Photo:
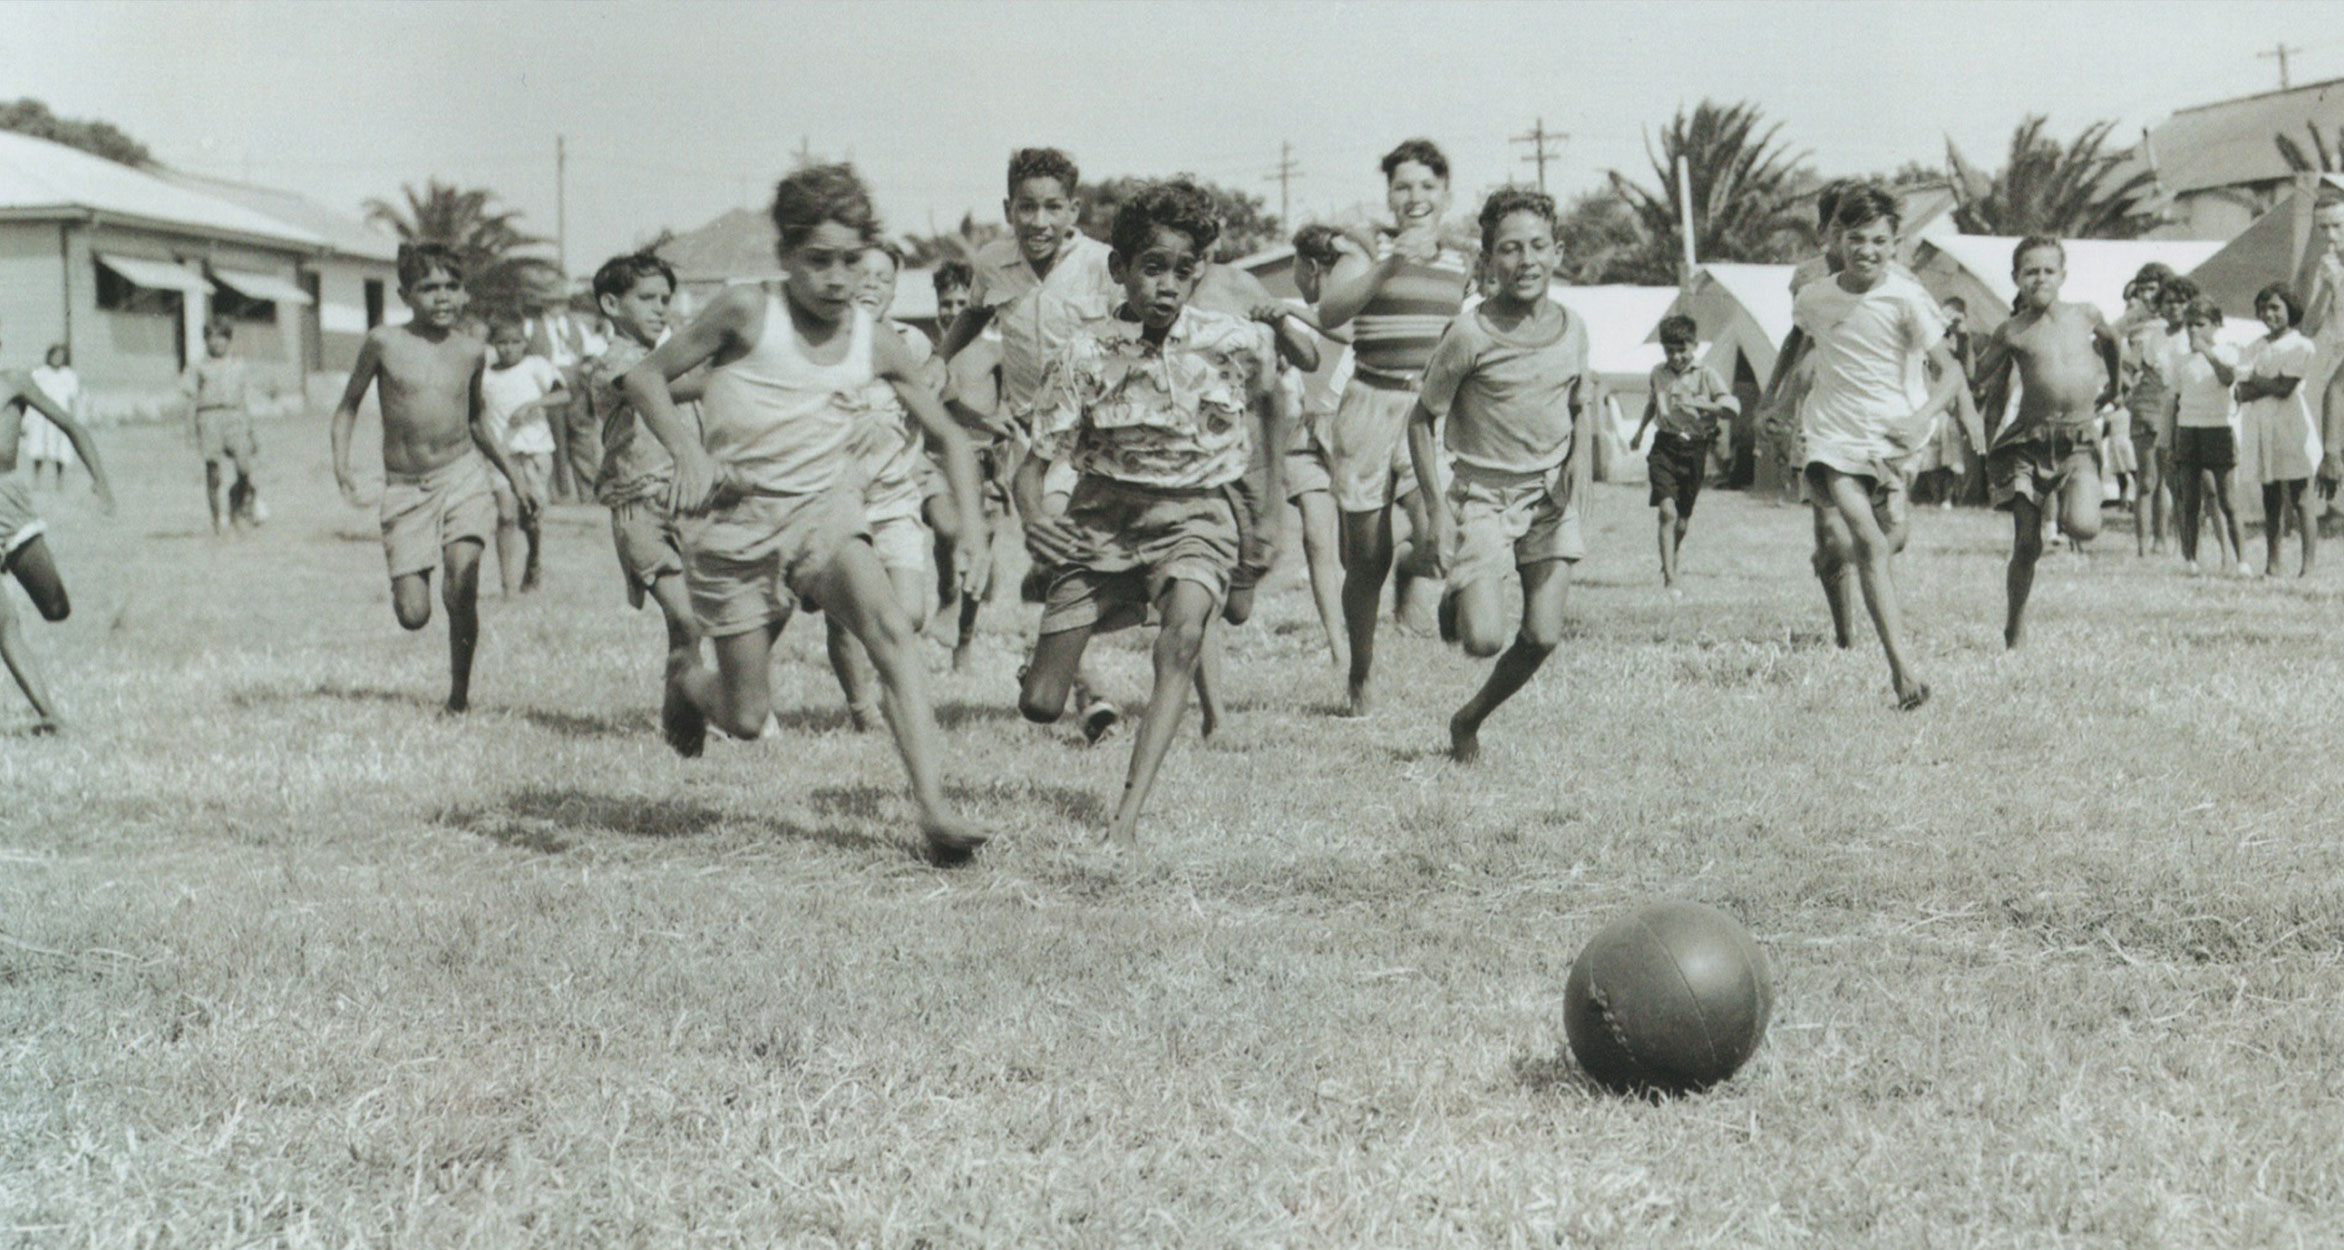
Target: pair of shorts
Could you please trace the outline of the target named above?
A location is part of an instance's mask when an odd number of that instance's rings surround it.
[[[1306,495],[1319,492],[1331,492],[1332,479],[1325,451],[1313,441],[1304,443],[1284,453],[1281,464],[1285,493],[1288,501],[1298,501]]]
[[[533,487],[536,498],[542,502],[549,500],[553,458],[551,453],[507,451],[507,461],[513,470],[514,480],[509,480],[500,474],[491,473],[498,524],[503,527],[517,524],[519,520],[519,505],[515,482],[524,482]]]
[[[1416,479],[1407,437],[1407,422],[1419,398],[1415,388],[1386,387],[1355,378],[1346,389],[1326,428],[1325,457],[1336,505],[1345,512],[1367,512],[1382,509],[1416,488]]]
[[[930,548],[930,531],[916,515],[892,515],[885,517],[870,517],[869,524],[871,543],[882,567],[890,571],[926,572]]]
[[[2057,496],[2071,478],[2086,474],[2096,479],[2101,469],[2095,443],[2088,434],[2054,433],[1992,449],[1985,458],[1992,506],[1998,510],[2009,511],[2019,497],[2039,506]]]
[[[1258,585],[1273,567],[1276,557],[1272,520],[1267,510],[1277,506],[1269,497],[1266,465],[1257,464],[1226,488],[1231,495],[1239,530],[1238,562],[1230,574],[1231,591],[1248,590]]]
[[[498,512],[491,480],[496,475],[484,457],[469,449],[450,462],[420,474],[388,473],[378,511],[388,572],[392,578],[427,572],[440,563],[446,548],[466,539],[485,545],[494,537]]]
[[[631,607],[641,609],[647,591],[662,577],[681,575],[684,570],[678,524],[665,507],[655,500],[645,499],[611,505],[611,519],[614,544],[625,582],[626,596]]]
[[[1851,473],[1821,461],[1810,461],[1805,464],[1800,477],[1801,500],[1817,508],[1831,507],[1831,497],[1823,474],[1834,473],[1858,482],[1864,487],[1877,525],[1884,534],[1894,535],[1908,524],[1910,514],[1909,485],[1901,475],[1892,473],[1884,478],[1874,473]]]
[[[209,464],[231,459],[246,465],[257,456],[257,445],[249,414],[241,408],[212,408],[198,411],[195,415],[196,439],[204,460]]]
[[[2236,467],[2238,458],[2235,432],[2226,426],[2204,427],[2184,426],[2177,428],[2173,462],[2178,472],[2228,472]]]
[[[1077,484],[1064,516],[1080,535],[1083,555],[1055,570],[1047,590],[1040,632],[1045,635],[1086,627],[1104,633],[1144,623],[1148,611],[1174,580],[1192,581],[1211,592],[1216,613],[1226,598],[1242,542],[1238,502],[1228,488],[1157,489],[1086,474]]]
[[[1579,510],[1571,494],[1568,464],[1546,471],[1525,474],[1495,472],[1458,464],[1447,489],[1447,501],[1454,528],[1456,549],[1450,554],[1448,584],[1452,593],[1533,564],[1557,560],[1577,562],[1586,554]]]
[[[1680,518],[1690,518],[1706,478],[1714,439],[1688,439],[1656,430],[1647,458],[1648,506],[1659,507],[1664,501],[1673,502]]]
[[[710,638],[730,637],[787,620],[801,601],[812,600],[816,585],[848,543],[868,540],[870,534],[859,477],[816,494],[750,494],[728,507],[678,521],[687,590],[703,633]]]
[[[45,533],[46,526],[35,510],[29,486],[23,478],[12,474],[0,479],[0,572],[8,567],[18,550]]]

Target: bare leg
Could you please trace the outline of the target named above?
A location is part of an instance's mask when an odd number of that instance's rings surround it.
[[[62,720],[31,653],[19,619],[5,592],[0,590],[0,664],[4,664],[33,707],[38,718],[36,732],[54,733],[63,727]],[[70,617],[70,601],[44,539],[35,536],[7,563],[45,621],[58,622]]]
[[[1815,550],[1810,562],[1825,594],[1832,622],[1835,646],[1845,650],[1852,646],[1852,604],[1855,577],[1846,555],[1852,544],[1834,541],[1834,535],[1842,533],[1836,522],[1836,512],[1830,501],[1818,495],[1822,488],[1818,485],[1811,493],[1815,527]]]
[[[430,573],[426,571],[398,576],[392,579],[392,593],[394,614],[402,628],[411,632],[420,630],[427,626],[432,616],[430,588]]]
[[[2225,568],[2236,568],[2243,563],[2243,545],[2242,532],[2233,500],[2231,473],[2221,473],[2214,476],[2212,498],[2217,517],[2217,537],[2222,540]]]
[[[2178,545],[2183,560],[2194,572],[2198,566],[2198,548],[2201,535],[2205,472],[2190,466],[2180,469],[2177,485],[2179,516]]]
[[[1302,542],[1313,599],[1333,659],[1339,667],[1346,662],[1347,645],[1344,635],[1343,569],[1340,556],[1339,513],[1328,491],[1311,491],[1296,500],[1302,522]]]
[[[1227,710],[1223,700],[1224,680],[1222,631],[1208,623],[1200,641],[1194,684],[1200,712],[1200,737],[1210,740],[1225,720]]]
[[[2137,457],[2139,464],[2135,477],[2134,513],[2133,517],[2137,556],[2144,558],[2151,554],[2152,530],[2161,544],[2164,504],[2164,482],[2156,464],[2157,448],[2151,447],[2143,450]]]
[[[1478,691],[1454,714],[1450,723],[1451,757],[1461,763],[1476,763],[1480,755],[1478,732],[1487,717],[1528,683],[1559,644],[1564,626],[1571,572],[1570,561],[1552,560],[1520,566],[1524,597],[1523,624]],[[1485,581],[1473,588],[1481,602],[1473,606],[1465,592],[1458,595],[1460,638],[1469,653],[1485,656],[1494,650],[1495,584]]]
[[[224,520],[221,493],[223,473],[218,460],[207,460],[205,466],[206,491],[213,531],[216,536],[224,531]]]
[[[1401,628],[1416,635],[1437,633],[1436,611],[1445,589],[1441,580],[1433,575],[1429,549],[1429,526],[1423,503],[1417,491],[1411,491],[1397,501],[1409,525],[1406,539],[1393,543],[1394,618]]]
[[[1901,710],[1913,710],[1927,701],[1929,688],[1914,675],[1905,653],[1901,609],[1891,569],[1891,540],[1876,520],[1868,493],[1862,481],[1828,469],[1822,474],[1846,539],[1834,538],[1852,544],[1853,550],[1843,557],[1844,562],[1854,564],[1865,601],[1891,670],[1892,682]]]
[[[2025,635],[2025,611],[2034,578],[2035,569],[2043,548],[2041,510],[2033,500],[2021,495],[2011,498],[2011,515],[2013,519],[2013,545],[2006,572],[2007,603],[2005,636],[2006,648],[2015,649],[2022,645]]]
[[[2319,501],[2316,490],[2311,489],[2309,481],[2288,482],[2288,505],[2296,515],[2300,526],[2300,553],[2299,576],[2308,576],[2315,564],[2319,537],[2318,532]]]
[[[464,539],[449,545],[442,551],[445,570],[441,596],[448,615],[451,663],[451,686],[445,710],[461,714],[468,709],[470,680],[478,637],[478,579],[482,548],[476,540]]]
[[[1663,499],[1657,509],[1659,551],[1664,588],[1674,589],[1676,583],[1678,551],[1683,532],[1675,501],[1671,499]]]
[[[647,592],[662,611],[665,621],[669,651],[690,650],[697,642],[697,625],[682,575],[670,573],[657,578]]]
[[[1392,530],[1389,506],[1373,511],[1343,513],[1341,519],[1343,575],[1342,606],[1350,645],[1347,715],[1363,716],[1373,709],[1372,675],[1377,619],[1385,580],[1392,566]]]
[[[959,584],[953,573],[955,555],[964,538],[958,531],[959,514],[946,494],[927,498],[922,505],[923,519],[930,532],[938,615],[953,615],[958,610]],[[924,628],[927,622],[924,616],[921,622]]]
[[[531,516],[520,521],[519,528],[525,542],[526,552],[520,588],[524,593],[535,591],[539,587],[541,566],[540,562],[542,519],[538,516]]]
[[[1135,847],[1138,820],[1185,711],[1189,687],[1194,677],[1213,606],[1211,593],[1205,586],[1179,579],[1168,586],[1158,604],[1163,623],[1154,648],[1155,679],[1151,699],[1139,725],[1122,798],[1109,831],[1110,841],[1125,848]]]
[[[2263,572],[2263,576],[2276,576],[2280,566],[2280,552],[2286,526],[2286,492],[2284,484],[2274,481],[2262,483],[2260,492],[2265,522],[2266,563]]]
[[[517,501],[508,487],[495,492],[498,518],[494,541],[499,567],[501,593],[506,599],[516,596],[521,590],[522,548]]]
[[[865,544],[848,543],[823,575],[815,596],[829,614],[842,619],[870,657],[881,682],[881,708],[905,765],[922,832],[933,855],[945,861],[964,859],[987,840],[986,834],[951,810],[940,782],[941,737],[926,687],[927,676],[912,621],[897,598],[901,590]],[[910,572],[904,578],[917,602],[924,572]]]
[[[880,713],[872,688],[874,674],[868,666],[864,650],[842,618],[832,613],[826,620],[826,648],[833,671],[839,681],[855,731],[864,733],[873,727]],[[923,570],[884,569],[893,600],[909,620],[918,621],[924,601]]]

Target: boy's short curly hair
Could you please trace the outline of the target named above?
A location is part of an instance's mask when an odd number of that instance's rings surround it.
[[[2185,310],[2183,319],[2185,325],[2202,321],[2212,326],[2218,327],[2224,324],[2224,315],[2218,304],[2213,300],[2202,295],[2197,295],[2190,300]]]
[[[488,338],[493,341],[501,334],[508,331],[517,337],[525,337],[524,321],[519,313],[509,310],[500,309],[489,314],[484,321]]]
[[[2023,237],[2014,248],[2012,254],[2012,268],[2015,275],[2024,256],[2031,251],[2047,248],[2058,252],[2063,268],[2066,262],[2066,255],[2063,243],[2059,239],[2045,235],[2036,234]]]
[[[833,221],[853,229],[866,246],[878,240],[881,227],[867,188],[850,163],[806,165],[778,181],[770,213],[785,250],[802,245],[822,223]]]
[[[604,296],[624,297],[646,278],[659,277],[666,281],[671,295],[676,291],[678,284],[674,268],[664,259],[647,249],[617,256],[605,262],[594,274],[591,289],[597,301]]]
[[[2185,275],[2177,275],[2166,280],[2162,285],[2160,292],[2160,304],[2177,300],[2186,304],[2196,301],[2202,294],[2201,288],[2190,278]]]
[[[2276,300],[2286,310],[2288,327],[2300,326],[2303,314],[2303,305],[2288,283],[2274,281],[2257,292],[2253,305],[2258,315],[2266,302]]]
[[[1657,328],[1659,342],[1666,348],[1697,345],[1699,339],[1697,322],[1686,314],[1673,314],[1662,319]]]
[[[1118,209],[1109,239],[1114,252],[1126,259],[1136,257],[1148,247],[1158,229],[1171,230],[1187,235],[1200,256],[1209,256],[1220,235],[1220,224],[1210,194],[1185,177],[1142,184]]]
[[[402,243],[398,246],[395,263],[396,275],[402,290],[410,290],[427,278],[433,270],[444,270],[461,286],[465,276],[463,260],[454,249],[445,244],[434,242]]]
[[[953,289],[973,289],[974,278],[973,269],[965,260],[948,260],[941,263],[933,273],[931,281],[936,294],[940,296]]]
[[[1831,220],[1832,226],[1837,229],[1858,229],[1885,218],[1893,231],[1901,226],[1902,218],[1901,205],[1897,197],[1884,186],[1874,182],[1862,182],[1853,184],[1843,189],[1835,204]]]
[[[1014,198],[1020,186],[1033,178],[1050,178],[1059,182],[1064,193],[1070,196],[1076,194],[1079,183],[1079,169],[1073,158],[1063,150],[1052,147],[1027,147],[1012,152],[1008,165],[1006,182],[1008,195]]]
[[[1849,188],[1857,184],[1854,180],[1842,178],[1825,183],[1817,192],[1817,229],[1826,231],[1831,227],[1839,202]]]
[[[1388,183],[1401,164],[1411,162],[1423,164],[1445,183],[1449,180],[1450,168],[1447,158],[1438,146],[1428,138],[1417,137],[1404,140],[1381,159],[1380,167]]]
[[[1334,227],[1321,223],[1313,223],[1302,227],[1293,234],[1291,241],[1297,255],[1323,268],[1331,267],[1339,260],[1341,253],[1336,243],[1339,233]]]
[[[1490,194],[1484,202],[1478,216],[1483,252],[1492,249],[1497,231],[1507,216],[1526,212],[1544,218],[1551,236],[1559,218],[1552,197],[1543,192],[1523,187],[1504,187]]]

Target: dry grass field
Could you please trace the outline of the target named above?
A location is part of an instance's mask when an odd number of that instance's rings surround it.
[[[795,624],[778,658],[782,736],[678,761],[655,735],[658,619],[624,610],[603,512],[555,510],[545,592],[487,606],[473,715],[443,719],[445,633],[395,627],[372,518],[338,503],[318,419],[264,428],[275,522],[247,541],[210,540],[190,451],[160,429],[109,434],[124,509],[100,519],[81,485],[44,499],[77,614],[32,634],[76,729],[63,739],[0,736],[0,1244],[32,1246],[913,1246],[2223,1247],[2344,1245],[2344,560],[2304,583],[2190,579],[2117,543],[2045,566],[2031,651],[2000,649],[2001,517],[1926,511],[1902,573],[1932,705],[1895,714],[1876,646],[1828,647],[1801,512],[1717,493],[1696,519],[1683,601],[1659,593],[1641,487],[1603,487],[1569,641],[1534,687],[1491,722],[1478,769],[1443,759],[1443,724],[1481,667],[1423,638],[1388,644],[1383,712],[1350,722],[1291,569],[1230,647],[1236,718],[1217,741],[1175,749],[1138,860],[1098,846],[1129,738],[1095,751],[1015,717],[1012,686],[1032,612],[996,608],[973,673],[936,680],[956,794],[1002,835],[967,869],[926,866],[886,740],[849,731],[810,622]],[[1560,989],[1577,948],[1622,907],[1664,895],[1724,906],[1758,934],[1778,979],[1775,1025],[1749,1069],[1708,1096],[1647,1105],[1590,1089],[1564,1049]],[[1107,669],[1137,692],[1147,655],[1129,635],[1103,649]],[[31,721],[9,690],[0,729]]]

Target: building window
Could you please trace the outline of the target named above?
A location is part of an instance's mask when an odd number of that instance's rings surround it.
[[[379,327],[384,322],[385,284],[381,279],[365,279],[363,283],[363,295],[366,324],[369,330]]]
[[[276,319],[276,304],[272,301],[251,298],[223,283],[215,282],[211,296],[211,309],[214,316],[242,323],[256,323],[273,324]]]
[[[131,282],[103,264],[95,264],[95,290],[97,307],[102,311],[164,316],[176,319],[182,315],[183,301],[180,292],[142,287]]]

